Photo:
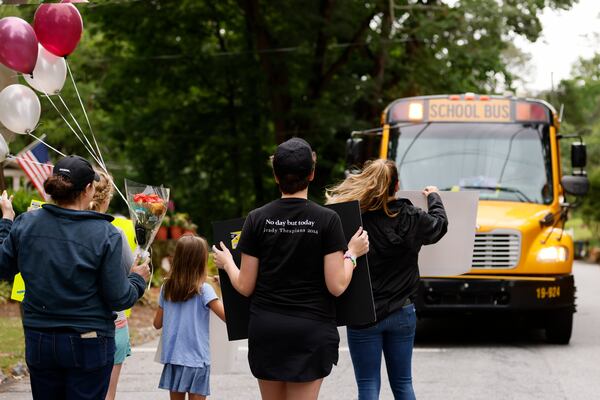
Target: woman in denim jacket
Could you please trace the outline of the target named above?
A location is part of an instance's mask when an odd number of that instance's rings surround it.
[[[87,160],[77,156],[69,156],[58,161],[51,176],[45,181],[44,188],[55,204],[44,204],[42,208],[22,214],[15,219],[10,197],[4,192],[0,198],[3,217],[0,221],[0,279],[12,280],[16,273],[21,272],[26,285],[25,297],[23,301],[26,361],[30,372],[33,399],[103,399],[106,393],[113,364],[115,329],[113,311],[129,308],[143,295],[149,274],[148,262],[133,266],[129,274],[122,266],[122,238],[116,228],[110,224],[112,216],[87,210],[95,191],[93,183],[98,177]]]

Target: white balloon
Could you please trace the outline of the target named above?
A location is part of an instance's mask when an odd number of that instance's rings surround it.
[[[9,153],[9,148],[7,143],[2,135],[0,135],[0,162],[1,162],[5,161],[7,156]]]
[[[31,75],[24,74],[23,76],[29,85],[38,91],[50,95],[54,95],[59,93],[62,89],[66,79],[67,69],[65,60],[63,57],[59,57],[46,50],[43,46],[39,45],[38,56],[35,67]]]
[[[16,84],[5,87],[0,93],[0,122],[8,129],[16,133],[23,134],[29,133],[35,129],[39,121],[41,113],[41,104],[35,92],[26,86],[19,84]]]

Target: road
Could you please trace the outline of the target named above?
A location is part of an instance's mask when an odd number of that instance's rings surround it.
[[[574,270],[578,292],[578,308],[572,340],[569,346],[549,345],[543,342],[543,332],[527,327],[526,321],[511,319],[498,319],[464,318],[452,320],[426,320],[419,324],[413,363],[414,384],[417,398],[429,400],[455,399],[468,400],[552,399],[589,400],[600,398],[600,289],[600,266],[576,263]],[[227,346],[221,337],[213,354],[213,369],[211,385],[213,399],[242,400],[259,398],[257,385],[249,371],[246,360],[246,345],[243,341]],[[162,366],[153,362],[155,343],[149,343],[137,349],[132,357],[127,360],[119,387],[119,399],[128,400],[139,399],[150,400],[167,398],[167,393],[156,389]],[[356,387],[343,329],[339,364],[323,384],[320,400],[356,399]],[[11,391],[0,394],[0,398],[7,400],[31,399],[27,380],[2,389]],[[382,399],[393,399],[383,371]],[[215,325],[215,336],[223,333],[222,327]]]

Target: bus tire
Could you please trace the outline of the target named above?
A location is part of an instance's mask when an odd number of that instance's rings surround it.
[[[548,315],[545,326],[546,338],[548,343],[565,345],[569,343],[571,337],[573,324],[573,312],[570,310],[559,310],[553,312]]]

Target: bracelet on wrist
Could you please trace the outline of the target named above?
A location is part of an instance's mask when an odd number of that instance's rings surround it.
[[[354,269],[357,265],[357,257],[350,252],[351,251],[346,251],[346,253],[344,255],[344,259],[348,259],[352,262]]]

